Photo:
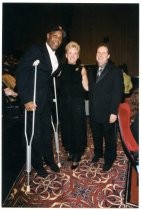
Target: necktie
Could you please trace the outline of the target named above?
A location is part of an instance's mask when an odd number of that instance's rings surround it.
[[[97,78],[99,78],[103,69],[101,68],[103,67],[99,67],[97,74]]]

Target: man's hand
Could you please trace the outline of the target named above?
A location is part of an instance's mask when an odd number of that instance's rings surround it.
[[[35,105],[33,101],[31,101],[29,102],[25,104],[24,103],[25,108],[27,111],[31,111],[36,110],[37,106],[36,103]]]
[[[109,123],[114,123],[117,119],[117,115],[113,114],[110,115]]]

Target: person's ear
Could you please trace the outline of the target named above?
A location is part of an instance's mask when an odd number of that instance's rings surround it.
[[[49,33],[47,33],[47,39],[49,39]]]

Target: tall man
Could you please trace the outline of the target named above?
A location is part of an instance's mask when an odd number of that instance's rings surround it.
[[[96,54],[97,66],[93,70],[89,70],[87,74],[88,74],[89,101],[90,111],[89,109],[90,115],[90,121],[92,130],[94,146],[94,156],[91,162],[98,162],[99,158],[104,157],[104,161],[103,170],[108,171],[112,166],[116,158],[117,146],[116,128],[116,124],[118,108],[123,96],[124,87],[122,71],[109,62],[110,55],[108,45],[102,43],[102,44],[98,46]],[[103,144],[105,141],[105,149]]]
[[[51,123],[51,113],[53,101],[53,81],[52,74],[58,67],[58,61],[55,52],[59,47],[65,34],[61,26],[55,25],[51,25],[47,32],[47,36],[46,43],[38,46],[32,46],[25,54],[21,60],[17,70],[17,87],[19,96],[23,105],[28,112],[28,123],[27,132],[29,137],[31,135],[32,125],[32,117],[33,109],[36,109],[35,116],[35,128],[34,137],[32,143],[32,165],[36,171],[38,175],[44,178],[47,177],[48,173],[43,166],[44,162],[49,165],[52,170],[59,173],[59,169],[54,161],[53,148],[51,138],[51,130],[52,132]],[[36,104],[33,103],[33,98],[34,76],[34,68],[33,64],[35,60],[40,60],[37,71],[37,77],[36,100]]]

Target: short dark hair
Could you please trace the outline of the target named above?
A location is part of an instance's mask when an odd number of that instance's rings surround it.
[[[61,25],[57,25],[51,24],[47,27],[47,33],[50,33],[56,31],[61,31],[62,32],[62,36],[65,37],[66,37],[66,33],[63,29]]]
[[[103,42],[99,44],[98,43],[97,49],[100,47],[106,47],[108,50],[108,54],[110,54],[110,49],[109,44]]]

